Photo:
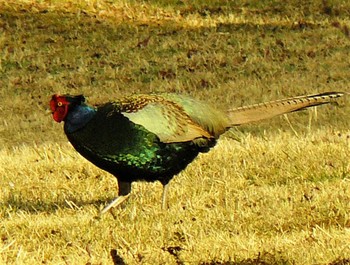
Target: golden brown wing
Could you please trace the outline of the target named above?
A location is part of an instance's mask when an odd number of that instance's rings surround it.
[[[212,135],[193,120],[180,105],[166,99],[159,95],[138,95],[125,98],[121,100],[122,104],[121,113],[131,121],[136,124],[141,125],[149,131],[157,135],[161,141],[165,143],[180,142],[185,142],[194,140],[198,138],[212,138]]]

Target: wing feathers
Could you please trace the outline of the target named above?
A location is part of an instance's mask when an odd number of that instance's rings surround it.
[[[191,141],[195,139],[204,137],[207,138],[212,138],[209,132],[208,132],[192,120],[190,116],[178,105],[173,102],[165,100],[164,98],[153,96],[152,99],[141,107],[138,107],[137,111],[131,111],[133,108],[129,106],[129,110],[120,112],[131,121],[136,124],[141,125],[149,131],[157,135],[162,142],[166,143]]]

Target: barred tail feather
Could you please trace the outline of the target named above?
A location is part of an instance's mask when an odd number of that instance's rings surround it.
[[[262,103],[230,109],[228,112],[229,117],[231,126],[236,126],[244,124],[258,121],[274,117],[283,114],[301,110],[309,107],[316,106],[333,102],[338,98],[348,93],[342,92],[325,92],[325,93],[303,96],[295,97],[279,100]]]

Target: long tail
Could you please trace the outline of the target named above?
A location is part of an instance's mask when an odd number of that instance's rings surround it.
[[[295,97],[279,100],[262,103],[246,106],[235,108],[228,111],[228,115],[230,120],[231,126],[235,126],[258,121],[274,117],[275,116],[283,114],[301,110],[310,107],[329,103],[334,101],[338,98],[349,93],[343,92],[325,92],[325,93]]]

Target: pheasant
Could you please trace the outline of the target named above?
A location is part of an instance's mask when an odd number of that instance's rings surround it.
[[[188,96],[168,93],[152,94],[142,94],[129,96],[97,106],[88,106],[83,95],[53,95],[50,102],[50,106],[55,122],[64,122],[64,131],[74,148],[83,156],[98,167],[112,174],[117,178],[119,190],[117,197],[99,213],[102,214],[126,200],[130,196],[132,182],[141,180],[150,181],[160,181],[163,186],[162,203],[162,209],[166,207],[166,198],[169,181],[195,159],[199,153],[207,152],[216,144],[218,137],[232,127],[258,121],[279,115],[331,102],[345,94],[341,92],[328,92],[319,94],[296,97],[236,108],[223,112]]]

